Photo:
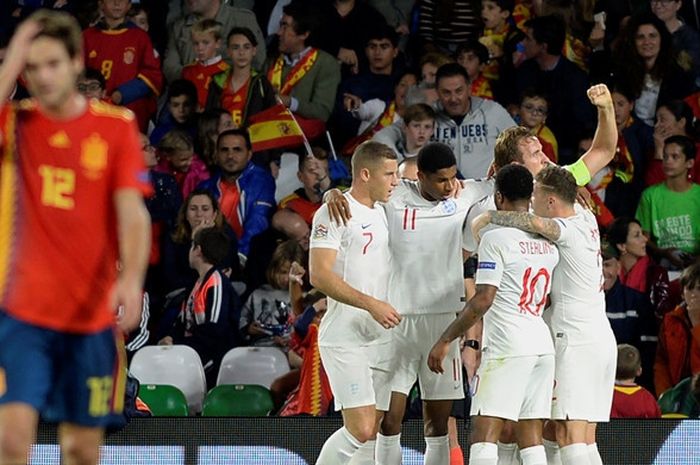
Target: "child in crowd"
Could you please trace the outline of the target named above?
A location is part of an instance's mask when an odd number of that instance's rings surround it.
[[[191,82],[185,79],[179,79],[172,82],[169,87],[167,102],[167,112],[162,116],[161,121],[154,129],[151,134],[150,139],[152,145],[158,146],[161,138],[168,132],[174,129],[179,129],[184,131],[189,134],[193,141],[197,133],[197,116],[195,109],[197,98],[197,91],[195,85]]]
[[[229,112],[221,108],[206,109],[198,118],[197,131],[196,152],[209,168],[215,167],[214,161],[214,157],[218,135],[225,130],[236,128]]]
[[[483,44],[475,40],[471,40],[458,47],[456,54],[457,61],[467,72],[469,78],[471,89],[471,95],[474,96],[492,100],[494,97],[489,79],[483,75],[483,71],[489,60],[489,51]]]
[[[548,101],[544,94],[532,89],[524,91],[521,96],[519,110],[520,124],[530,130],[532,134],[536,136],[542,145],[542,150],[553,163],[557,163],[558,159],[558,144],[556,138],[550,129],[545,125],[549,106]]]
[[[642,371],[640,354],[638,349],[628,344],[619,344],[618,349],[616,379],[611,414],[611,418],[658,418],[662,415],[660,409],[654,397],[649,391],[635,383],[635,378],[641,375]]]
[[[272,259],[266,271],[267,284],[253,291],[244,305],[241,315],[239,327],[246,340],[250,345],[259,346],[274,346],[286,348],[291,329],[288,323],[290,314],[289,275],[292,262],[304,263],[303,251],[295,240],[288,240],[278,245],[273,254]]]
[[[423,146],[428,143],[434,131],[435,119],[435,112],[431,106],[424,103],[420,103],[409,106],[404,112],[403,121],[395,123],[380,131],[371,140],[383,143],[394,149],[400,161],[406,158],[415,157]]]
[[[227,38],[227,52],[232,64],[230,68],[213,76],[206,102],[206,109],[223,108],[230,114],[234,125],[238,127],[247,125],[249,117],[275,105],[275,91],[265,76],[252,68],[253,59],[256,55],[258,42],[251,29],[235,27],[231,30]]]
[[[196,61],[185,66],[182,71],[182,78],[193,82],[197,89],[197,112],[203,111],[206,105],[208,92],[212,76],[227,71],[230,67],[222,58],[218,51],[221,47],[222,35],[222,24],[212,19],[203,19],[194,24],[191,29],[191,38]]]
[[[149,21],[148,14],[145,8],[140,4],[136,3],[132,5],[127,14],[127,19],[140,28],[146,32],[150,31],[149,30]]]
[[[156,171],[168,173],[175,177],[183,198],[186,198],[197,186],[202,181],[209,178],[210,175],[204,163],[195,154],[192,140],[188,133],[181,130],[175,129],[166,134],[161,140],[158,146],[158,151],[162,157]]]
[[[82,75],[78,78],[77,85],[78,91],[87,98],[93,98],[105,101],[110,101],[106,97],[105,88],[106,90],[106,83],[103,75],[97,70],[90,68],[86,68]]]

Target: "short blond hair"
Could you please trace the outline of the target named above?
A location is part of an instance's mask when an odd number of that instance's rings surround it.
[[[222,24],[214,19],[203,19],[193,24],[191,28],[191,34],[206,34],[210,33],[214,35],[215,40],[222,40]]]
[[[385,160],[396,160],[397,156],[393,149],[386,145],[375,141],[370,140],[359,145],[353,154],[351,162],[353,178],[359,176],[360,171],[365,168],[372,169]]]
[[[533,136],[528,128],[521,126],[514,126],[506,129],[498,135],[494,149],[494,164],[497,170],[513,162],[523,163],[523,157],[518,146],[522,140]]]

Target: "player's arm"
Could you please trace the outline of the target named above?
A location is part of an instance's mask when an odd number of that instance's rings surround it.
[[[598,117],[598,123],[591,147],[580,159],[584,164],[591,176],[594,176],[612,161],[616,152],[618,135],[612,98],[608,88],[603,84],[595,85],[588,89],[587,94],[592,104],[596,106]]]
[[[541,235],[551,241],[557,241],[561,235],[561,231],[558,221],[547,218],[543,218],[528,212],[500,211],[487,211],[478,216],[472,223],[472,230],[474,237],[479,238],[481,229],[490,223],[491,224],[516,228],[524,231]]]
[[[20,24],[10,42],[3,62],[0,66],[0,107],[2,107],[9,98],[14,88],[16,81],[25,67],[28,53],[32,42],[42,28],[39,23],[35,21],[27,20]]]
[[[386,328],[395,327],[400,321],[400,315],[391,305],[361,292],[352,287],[333,271],[333,267],[337,254],[337,250],[328,248],[310,248],[310,254],[309,265],[310,279],[312,286],[320,290],[329,297],[339,302],[368,311],[376,321]]]
[[[137,188],[124,188],[116,191],[114,195],[115,208],[117,217],[120,259],[122,267],[117,283],[116,295],[117,303],[124,306],[124,311],[119,322],[120,327],[125,331],[129,331],[138,325],[141,315],[141,297],[150,249],[150,240],[151,236],[149,216],[143,201],[142,194]]]
[[[428,358],[428,365],[431,370],[436,373],[443,373],[442,362],[446,356],[449,350],[449,346],[453,340],[462,335],[470,328],[480,321],[493,302],[497,289],[497,287],[491,285],[479,284],[476,293],[469,301],[460,315],[447,328],[432,348]]]

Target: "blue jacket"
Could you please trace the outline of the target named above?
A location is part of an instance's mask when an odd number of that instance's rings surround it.
[[[240,193],[240,201],[238,207],[238,216],[243,226],[243,234],[238,243],[238,249],[240,254],[247,258],[252,237],[263,232],[269,228],[271,216],[276,204],[275,199],[275,182],[273,176],[260,167],[250,161],[239,177],[236,182]],[[197,187],[209,190],[217,200],[221,197],[219,182],[221,178],[221,173],[217,172],[210,178],[200,183]]]

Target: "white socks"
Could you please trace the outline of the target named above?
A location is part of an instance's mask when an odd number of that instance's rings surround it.
[[[449,465],[450,459],[449,437],[446,434],[445,436],[433,437],[425,437],[426,449],[424,460],[424,465]]]
[[[522,460],[522,465],[547,465],[547,459],[544,446],[540,445],[525,448],[520,450],[520,456]]]
[[[343,465],[348,464],[353,455],[358,451],[363,444],[358,441],[344,426],[330,436],[324,444],[315,465]]]
[[[376,465],[401,465],[402,457],[402,452],[400,442],[401,434],[386,436],[378,432],[376,443]]]
[[[548,465],[562,465],[560,450],[557,442],[543,439],[547,462]]]
[[[347,465],[375,465],[375,448],[376,440],[368,440],[358,449],[352,457],[347,463]]]
[[[560,448],[561,458],[562,465],[590,465],[588,446],[584,443],[576,443]]]
[[[518,448],[517,443],[503,443],[499,441],[497,444],[498,450],[498,465],[519,465],[520,461],[518,457]]]
[[[603,465],[602,458],[601,458],[597,447],[597,443],[592,443],[594,444],[589,444],[587,445],[589,456],[590,465]]]
[[[481,442],[479,443],[475,443],[470,446],[469,459],[469,465],[497,465],[498,461],[498,446],[494,443]]]

